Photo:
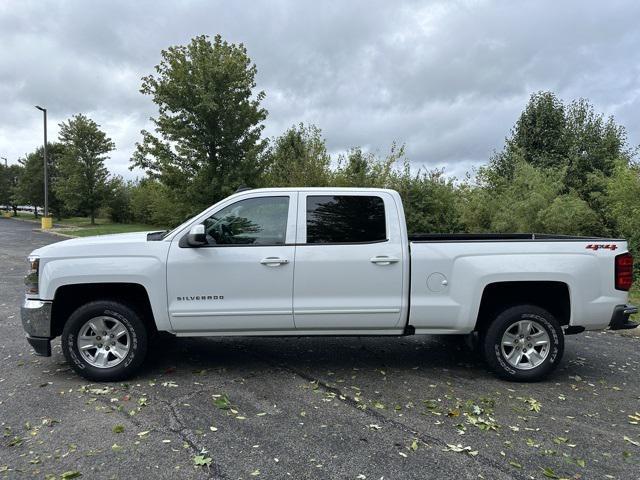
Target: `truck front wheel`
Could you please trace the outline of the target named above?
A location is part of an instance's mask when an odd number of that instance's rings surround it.
[[[495,373],[502,378],[513,381],[536,381],[545,377],[560,363],[564,350],[564,339],[561,327],[553,315],[541,308],[533,305],[522,305],[508,308],[498,315],[488,327],[484,333],[481,345],[486,362]]]
[[[87,379],[93,381],[117,381],[131,377],[143,362],[147,349],[147,329],[138,314],[130,307],[118,302],[105,300],[90,302],[78,308],[69,318],[64,327],[62,337],[62,346],[65,357],[75,371]]]

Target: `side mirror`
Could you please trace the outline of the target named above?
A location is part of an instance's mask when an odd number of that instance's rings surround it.
[[[189,232],[187,236],[187,244],[191,247],[199,247],[207,244],[205,232],[205,228],[203,224],[199,224],[192,227]]]

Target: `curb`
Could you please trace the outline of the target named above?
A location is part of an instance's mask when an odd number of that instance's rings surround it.
[[[51,234],[57,236],[68,238],[80,238],[77,236],[66,234],[51,230],[35,229],[33,230],[37,232]]]

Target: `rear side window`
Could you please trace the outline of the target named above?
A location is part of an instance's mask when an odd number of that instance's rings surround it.
[[[384,204],[382,198],[375,196],[357,196],[340,195],[336,196],[307,196],[307,237],[306,242],[310,244],[345,243],[361,243],[382,241],[386,240],[386,228]]]

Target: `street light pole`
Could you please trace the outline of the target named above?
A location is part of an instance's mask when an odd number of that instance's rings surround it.
[[[5,164],[5,167],[8,167],[7,158],[5,157],[0,157],[0,159],[4,160]]]
[[[43,152],[44,160],[44,214],[45,218],[48,217],[48,173],[47,150],[47,109],[40,106],[36,106],[37,109],[43,112],[44,124],[44,148]]]

